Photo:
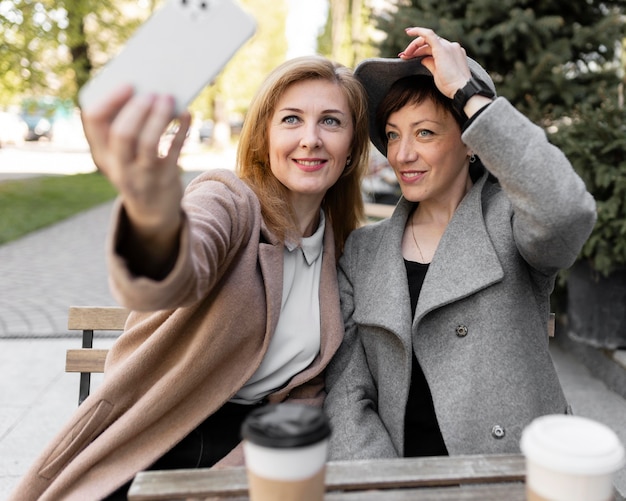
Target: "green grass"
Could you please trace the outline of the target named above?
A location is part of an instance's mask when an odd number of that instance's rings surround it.
[[[116,193],[106,177],[96,172],[92,173],[63,176],[48,176],[6,181],[0,182],[0,244],[19,238],[33,231],[60,221],[85,210],[115,198]]]

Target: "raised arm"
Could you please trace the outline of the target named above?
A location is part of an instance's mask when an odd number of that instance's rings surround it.
[[[183,191],[179,173],[178,160],[190,123],[190,115],[186,112],[179,117],[179,126],[168,151],[161,155],[158,148],[161,136],[173,119],[174,103],[170,96],[134,96],[131,88],[125,85],[113,93],[98,105],[82,111],[83,126],[95,164],[107,177],[119,192],[126,220],[122,239],[119,243],[119,253],[124,255],[134,273],[158,279],[166,275],[173,263],[177,252],[180,228],[182,223],[181,202]]]

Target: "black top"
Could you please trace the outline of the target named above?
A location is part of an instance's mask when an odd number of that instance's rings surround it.
[[[404,457],[448,455],[437,420],[429,387],[423,372],[413,350],[412,355],[412,368],[411,383],[405,415],[404,426],[405,431],[404,442]],[[411,301],[412,319],[414,317],[419,294],[429,265],[405,260]]]

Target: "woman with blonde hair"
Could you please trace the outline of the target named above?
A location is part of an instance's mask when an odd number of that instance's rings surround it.
[[[159,138],[172,119],[174,107],[170,96],[134,96],[130,88],[119,89],[97,108],[83,110],[83,123],[94,160],[119,191],[108,244],[110,279],[116,299],[132,310],[124,332],[108,353],[104,381],[80,407],[32,466],[9,499],[125,499],[131,478],[143,469],[190,468],[244,464],[239,432],[244,417],[257,406],[288,400],[320,406],[324,397],[323,371],[343,338],[336,271],[337,258],[350,231],[357,226],[363,212],[359,184],[366,166],[368,143],[365,92],[350,70],[318,56],[290,60],[272,71],[251,104],[240,139],[236,173],[220,169],[200,174],[183,193],[177,161],[190,123],[189,113],[179,116],[180,126],[166,154],[158,155]]]

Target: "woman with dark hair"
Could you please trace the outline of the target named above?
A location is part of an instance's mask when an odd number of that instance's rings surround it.
[[[595,221],[595,202],[561,151],[549,143],[544,132],[522,115],[505,99],[497,96],[491,77],[458,44],[440,38],[430,29],[409,28],[406,34],[415,37],[398,59],[364,60],[354,71],[368,93],[371,140],[393,167],[403,195],[390,219],[355,230],[349,238],[339,264],[340,297],[346,331],[343,344],[327,370],[327,397],[324,405],[332,424],[331,455],[333,459],[500,453],[519,452],[520,432],[538,415],[570,412],[549,354],[547,329],[551,295],[558,270],[572,266]]]
[[[245,416],[257,406],[289,400],[320,406],[324,397],[323,371],[339,345],[343,335],[336,275],[337,258],[347,236],[364,215],[359,183],[367,166],[368,137],[365,94],[350,70],[320,57],[303,57],[286,62],[271,73],[252,101],[239,141],[236,174],[229,170],[208,171],[194,179],[183,193],[177,161],[191,120],[184,112],[168,153],[158,155],[158,142],[173,116],[173,102],[169,96],[133,96],[131,88],[119,89],[97,108],[83,110],[83,123],[95,162],[120,192],[113,214],[108,253],[111,285],[119,302],[132,310],[125,329],[107,356],[104,382],[83,403],[26,474],[10,499],[124,499],[131,480],[140,469],[188,468],[244,464],[239,429]]]

